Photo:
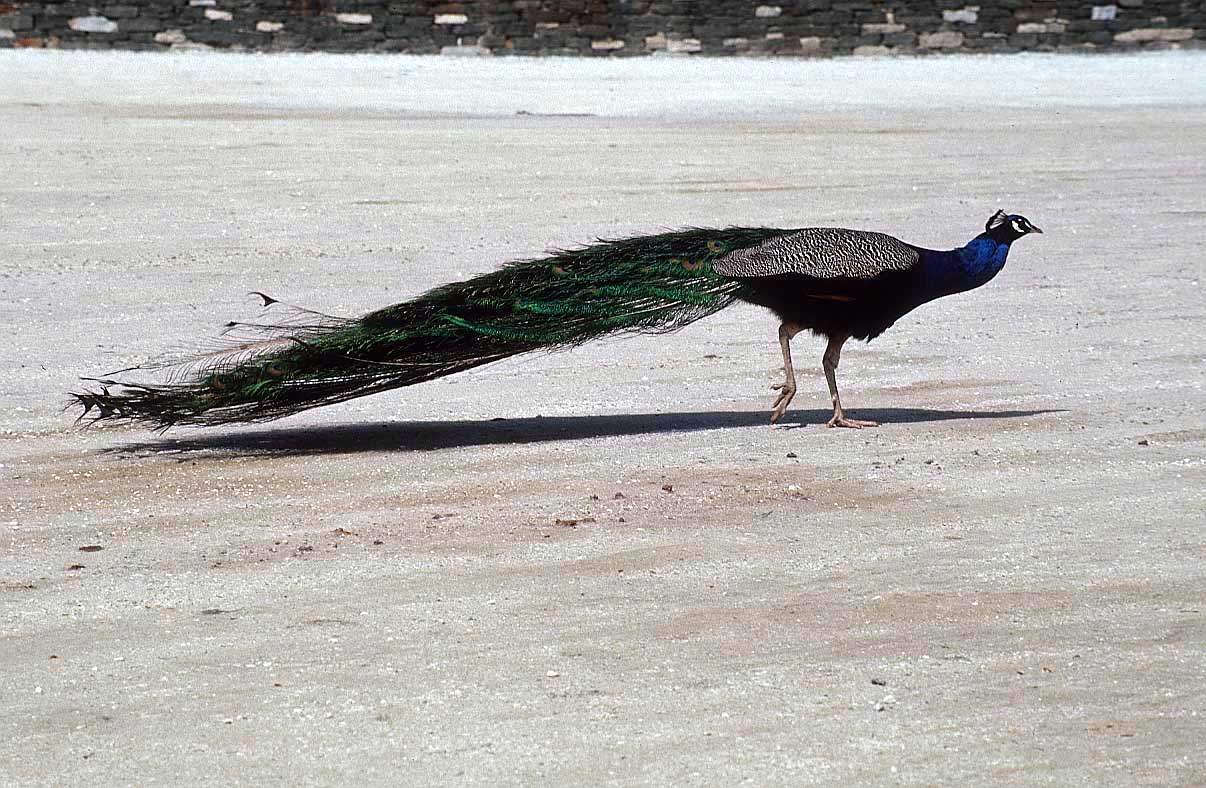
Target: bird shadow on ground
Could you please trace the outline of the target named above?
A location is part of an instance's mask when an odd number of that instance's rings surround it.
[[[713,411],[450,421],[392,422],[301,427],[267,428],[126,443],[104,449],[104,453],[174,454],[200,452],[254,456],[326,455],[393,451],[422,451],[498,444],[507,445],[610,437],[770,426],[767,411]],[[919,423],[955,420],[1022,418],[1056,412],[1051,410],[960,411],[907,408],[861,409],[854,415],[885,423]],[[829,410],[789,411],[787,424],[776,429],[796,429],[809,425],[823,425],[832,416]]]

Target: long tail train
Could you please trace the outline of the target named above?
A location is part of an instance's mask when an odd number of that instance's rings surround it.
[[[342,319],[299,310],[292,320],[270,324],[231,323],[230,328],[246,335],[219,351],[194,355],[178,363],[168,381],[159,384],[100,380],[101,389],[71,394],[83,411],[80,418],[145,423],[162,430],[175,425],[210,425],[271,420],[312,408],[435,379],[522,353],[575,346],[606,335],[620,333],[662,333],[677,330],[732,303],[741,284],[713,272],[712,263],[737,248],[750,246],[783,231],[759,228],[732,228],[724,230],[690,230],[600,243],[542,258],[509,263],[491,273],[437,288],[411,300],[353,319]],[[267,307],[276,301],[264,295]]]

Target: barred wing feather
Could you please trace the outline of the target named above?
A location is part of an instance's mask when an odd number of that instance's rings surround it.
[[[766,240],[753,246],[737,250],[713,264],[714,271],[724,276],[736,278],[755,278],[798,274],[814,278],[872,279],[888,271],[907,271],[917,264],[920,256],[917,249],[887,234],[836,228],[807,228],[786,233]]]

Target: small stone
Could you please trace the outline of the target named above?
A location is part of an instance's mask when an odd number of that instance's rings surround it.
[[[872,684],[878,686],[886,686],[888,682],[884,679],[880,678],[872,678],[871,681]]]
[[[596,40],[591,42],[591,49],[597,51],[614,51],[624,48],[625,42],[618,39],[606,39],[604,40]]]
[[[458,25],[468,23],[468,17],[463,14],[438,14],[434,16],[434,24],[441,25]]]
[[[284,23],[266,20],[257,21],[256,30],[260,32],[274,33],[281,31],[284,27]]]
[[[662,491],[669,493],[672,493],[674,488],[672,484],[666,484],[661,487]]]
[[[1155,28],[1146,29],[1137,29],[1114,35],[1114,41],[1121,43],[1145,43],[1157,41],[1172,42],[1191,40],[1195,35],[1192,28],[1169,28],[1165,29]]]
[[[104,549],[101,545],[85,545],[78,548],[80,552],[96,552],[100,551]]]
[[[107,5],[104,9],[106,15],[110,17],[123,18],[134,18],[138,16],[139,12],[139,8],[132,5]]]
[[[373,19],[372,14],[358,13],[337,13],[335,16],[337,22],[342,24],[357,25],[367,25],[372,23]]]
[[[790,458],[794,459],[799,457],[797,454],[793,452],[789,452],[786,454],[786,458]]]
[[[492,51],[489,48],[481,46],[459,45],[449,45],[441,48],[440,53],[442,56],[463,57],[482,57],[492,55]]]
[[[118,28],[118,23],[111,20],[106,17],[97,15],[91,16],[75,17],[68,20],[68,25],[70,29],[77,31],[91,33],[108,33],[117,32]]]
[[[1094,21],[1111,21],[1117,18],[1117,5],[1104,5],[1102,6],[1092,6],[1090,18]]]
[[[920,34],[919,45],[924,48],[955,48],[963,45],[964,38],[962,33],[947,31],[927,33]]]
[[[945,22],[973,24],[977,22],[979,6],[968,6],[961,9],[948,9],[943,11],[943,18]]]
[[[859,57],[870,56],[881,56],[891,53],[888,47],[880,45],[863,45],[854,48],[852,54]]]
[[[154,39],[156,43],[172,45],[185,43],[187,38],[181,29],[172,29],[170,30],[162,31],[155,34]]]
[[[546,673],[546,677],[551,678],[558,678],[561,674],[554,670],[548,670]]]
[[[231,12],[213,8],[207,8],[204,13],[204,17],[212,21],[230,21],[234,18]]]
[[[15,37],[15,31],[27,31],[33,29],[33,15],[26,13],[18,13],[12,12],[6,13],[4,10],[4,4],[0,4],[0,29],[9,33],[8,39]]]
[[[770,18],[779,17],[782,13],[782,8],[779,6],[761,5],[755,8],[755,16],[759,18]]]
[[[693,53],[702,51],[702,44],[698,39],[688,38],[687,39],[673,40],[668,41],[667,46],[667,51],[674,53]]]
[[[1143,446],[1148,446],[1150,442],[1146,439],[1142,439],[1138,441],[1138,445]]]
[[[822,38],[815,36],[800,37],[801,50],[805,54],[819,54],[822,50]]]

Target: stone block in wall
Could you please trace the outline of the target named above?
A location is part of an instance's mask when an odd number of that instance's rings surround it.
[[[1019,24],[1014,32],[1023,34],[1032,33],[1039,34],[1060,33],[1064,33],[1066,29],[1066,22],[1050,21],[1048,22],[1032,22]]]
[[[834,40],[818,36],[807,36],[799,38],[800,50],[803,54],[810,56],[820,56],[832,51]]]
[[[451,45],[440,48],[440,55],[444,56],[459,57],[479,57],[490,56],[492,53],[490,49],[474,45]]]
[[[106,17],[97,15],[74,17],[68,21],[68,27],[74,31],[88,33],[116,33],[119,28],[117,22]]]
[[[165,45],[181,44],[186,43],[188,39],[182,30],[178,29],[171,29],[169,30],[161,31],[155,34],[153,40],[157,43]]]
[[[137,17],[125,20],[119,23],[121,30],[126,32],[135,33],[152,33],[157,32],[163,29],[163,23],[158,19],[147,17]]]
[[[883,36],[883,44],[895,48],[911,48],[917,45],[917,34],[910,32],[901,32]]]
[[[1015,9],[1014,16],[1018,21],[1023,22],[1043,21],[1054,18],[1057,12],[1056,8],[1052,5],[1028,5]]]
[[[959,9],[944,9],[942,12],[943,21],[949,23],[975,24],[978,20],[980,8],[979,6],[966,6]]]
[[[204,44],[208,46],[222,48],[227,48],[240,42],[240,37],[233,31],[224,29],[213,28],[206,30],[191,34],[189,38],[194,43]]]
[[[140,9],[138,7],[129,5],[112,5],[110,6],[105,6],[100,9],[100,13],[107,17],[114,19],[132,19],[139,16]]]
[[[667,44],[667,51],[673,53],[687,53],[687,54],[700,52],[703,48],[700,40],[691,38],[685,38],[683,39],[670,39]]]
[[[1127,44],[1139,44],[1157,42],[1166,42],[1166,43],[1187,41],[1194,38],[1194,30],[1187,28],[1141,28],[1115,34],[1113,40],[1118,43]]]
[[[948,31],[938,31],[940,32],[921,33],[919,37],[919,46],[926,49],[933,49],[956,48],[961,47],[964,42],[964,36],[962,32]]]
[[[24,13],[8,13],[0,15],[0,28],[12,32],[18,32],[33,29],[33,17]],[[15,36],[11,36],[8,38],[15,38]]]

